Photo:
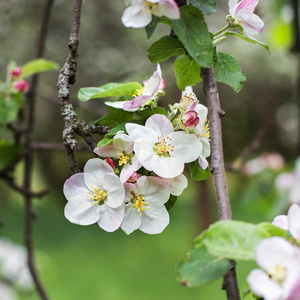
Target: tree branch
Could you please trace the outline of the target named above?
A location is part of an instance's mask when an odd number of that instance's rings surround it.
[[[231,208],[229,200],[225,171],[223,154],[222,135],[221,122],[220,117],[225,115],[220,106],[219,96],[213,67],[202,69],[203,83],[204,91],[206,95],[209,113],[211,144],[211,168],[214,178],[216,192],[219,217],[220,220],[231,220]],[[226,289],[227,299],[230,300],[236,300],[240,299],[235,270],[235,262],[231,260],[231,269],[224,275],[223,288]]]

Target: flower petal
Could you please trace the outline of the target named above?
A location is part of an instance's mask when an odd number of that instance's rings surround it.
[[[257,15],[253,14],[249,19],[246,19],[240,22],[246,34],[252,35],[256,35],[260,33],[263,29],[264,27],[264,23]]]
[[[113,107],[119,109],[123,109],[123,105],[129,101],[107,101],[106,100],[105,105]]]
[[[291,234],[296,240],[300,242],[300,206],[296,204],[292,204],[288,211],[287,217],[288,219],[288,228]]]
[[[108,207],[114,208],[119,207],[124,201],[125,195],[125,191],[122,182],[121,182],[119,177],[114,174],[106,174],[104,178],[103,179],[103,189],[106,190],[107,194],[107,200],[105,203]]]
[[[133,156],[131,162],[131,164],[126,164],[128,165],[124,166],[122,170],[121,169],[120,178],[121,182],[124,183],[128,180],[130,176],[142,166],[140,162],[138,160],[136,156]]]
[[[160,178],[168,183],[170,189],[170,193],[175,196],[178,196],[182,194],[183,190],[187,187],[188,183],[186,177],[182,174],[180,174],[180,175],[174,178],[166,178],[160,177]]]
[[[123,110],[132,112],[136,111],[146,102],[151,100],[151,96],[147,95],[143,95],[138,97],[137,97],[133,99],[130,101],[125,102],[123,105]]]
[[[122,21],[124,25],[124,26],[129,27],[137,28],[141,28],[146,26],[151,22],[152,16],[145,7],[144,3],[136,3],[126,8],[122,16]]]
[[[143,93],[143,95],[151,96],[150,97],[149,101],[150,100],[157,95],[161,81],[161,77],[158,71],[155,71],[152,76],[147,83],[147,84]]]
[[[229,14],[232,16],[236,15],[235,14],[235,8],[238,2],[238,0],[229,0],[228,2],[229,10]]]
[[[119,158],[118,153],[120,153],[120,150],[116,149],[113,144],[109,144],[111,145],[104,146],[100,148],[97,147],[94,149],[94,153],[98,154],[99,156],[106,157],[110,157]]]
[[[145,124],[146,129],[147,128],[150,128],[159,136],[165,137],[171,133],[175,131],[171,122],[166,116],[159,114],[155,114],[150,117],[147,120]]]
[[[127,132],[135,141],[139,139],[147,137],[151,139],[155,140],[157,136],[156,134],[152,129],[145,127],[144,126],[132,123],[127,123],[125,126]]]
[[[124,151],[129,154],[130,153],[133,151],[134,141],[129,135],[121,133],[117,133],[119,134],[116,134],[113,140],[113,146],[117,149],[121,151]]]
[[[104,230],[108,232],[112,232],[116,230],[120,227],[124,217],[124,205],[120,206],[116,208],[112,208],[104,204],[104,205],[99,206],[101,207],[101,214],[99,222],[98,220],[98,225]]]
[[[276,216],[272,222],[272,225],[274,225],[284,230],[288,230],[288,217],[285,215],[278,215],[280,216]]]
[[[121,228],[126,234],[130,234],[131,233],[135,230],[139,228],[141,224],[141,219],[140,214],[137,210],[137,209],[132,206],[132,204],[127,205],[129,206],[125,206],[125,214],[123,222],[121,226]]]
[[[80,202],[83,200],[81,199],[86,199],[89,192],[90,191],[86,185],[84,181],[84,174],[82,173],[76,173],[66,180],[63,187],[63,192],[67,200],[71,202]]]
[[[180,11],[175,1],[173,0],[160,0],[158,8],[160,15],[166,16],[167,18],[174,19],[179,19],[180,17]],[[156,14],[155,10],[153,8],[153,13]]]
[[[183,172],[184,168],[184,163],[181,159],[174,157],[167,157],[155,155],[151,157],[150,164],[150,169],[152,169],[158,176],[168,178],[173,178],[179,175]],[[145,168],[148,169],[145,167],[145,163],[142,163]]]
[[[252,15],[258,3],[258,0],[241,0],[237,5],[235,9],[235,17],[239,18],[243,20],[249,19]]]

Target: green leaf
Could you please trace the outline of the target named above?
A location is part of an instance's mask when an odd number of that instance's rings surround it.
[[[108,114],[101,118],[96,121],[92,122],[91,123],[99,125],[109,126],[110,127],[114,127],[123,123],[125,123],[133,119],[135,114],[132,112],[125,111],[121,109],[117,109],[113,107],[108,106]]]
[[[43,72],[47,71],[58,70],[59,68],[58,64],[52,61],[46,60],[41,58],[39,59],[33,60],[22,66],[22,73],[21,77],[24,78],[28,77],[34,74]]]
[[[120,131],[126,131],[125,126],[126,123],[123,123],[111,129],[97,145],[98,148],[103,148],[101,147],[106,146],[112,143],[113,141],[114,136]]]
[[[238,37],[242,39],[247,42],[254,44],[258,44],[265,48],[268,52],[270,55],[270,49],[268,45],[255,39],[252,37],[245,34],[238,33],[234,32],[225,32],[226,37],[227,36],[231,36],[230,35]]]
[[[172,196],[171,194],[169,199],[165,204],[165,206],[168,211],[174,206],[176,202],[178,197],[173,195]]]
[[[216,257],[208,253],[204,245],[199,246],[201,247],[192,247],[187,254],[186,260],[180,263],[177,269],[177,279],[184,285],[189,287],[193,287],[202,285],[219,278],[223,276],[227,272],[230,267],[230,262],[226,259],[220,257]]]
[[[289,237],[289,233],[286,231],[268,222],[264,222],[257,225],[257,228],[264,230],[265,232],[271,236],[277,236],[285,238],[287,238]]]
[[[216,0],[189,0],[189,3],[194,6],[201,10],[203,13],[204,14],[211,14],[216,12]]]
[[[185,51],[180,41],[176,38],[172,38],[168,35],[163,37],[151,45],[151,46],[147,51],[148,57],[151,62],[154,63],[162,62],[174,55],[181,55],[185,53]]]
[[[15,159],[18,155],[20,153],[21,149],[20,147],[16,147],[12,142],[8,142],[7,140],[0,140],[0,169],[1,169],[7,166],[15,160]]]
[[[243,83],[246,79],[246,78],[245,74],[241,73],[241,69],[239,65],[233,57],[227,54],[223,53],[217,53],[217,60],[214,64],[214,69],[216,80],[216,81],[224,83],[232,87],[233,89],[236,93],[240,91],[242,89]]]
[[[199,164],[198,160],[193,161],[195,162],[189,163],[190,174],[192,179],[195,180],[199,181],[204,180],[210,177],[211,174],[209,168],[203,170]]]
[[[100,98],[116,96],[132,96],[135,92],[136,90],[141,89],[142,86],[139,83],[135,82],[131,82],[123,84],[117,83],[108,83],[100,87],[93,87],[81,88],[78,93],[78,96],[79,100],[84,101],[84,102],[95,98]]]
[[[211,38],[206,24],[203,16],[202,12],[195,7],[191,6],[184,6],[180,8],[181,14],[181,18],[177,20],[172,20],[172,24],[174,28],[175,32],[179,39],[182,43],[189,54],[199,65],[203,67],[208,68],[212,66],[213,54],[213,48]]]
[[[161,17],[153,16],[151,23],[145,27],[146,32],[147,36],[147,39],[149,39],[153,34],[157,26],[161,19]]]
[[[174,67],[176,79],[176,83],[178,87],[182,90],[184,90],[186,86],[192,86],[194,85],[202,80],[201,75],[201,67],[188,55],[182,55],[178,57],[177,57],[174,63]]]
[[[19,111],[20,105],[22,102],[22,94],[20,93],[13,93],[8,96],[0,95],[0,123],[5,124],[7,124],[14,121],[15,120],[17,116]]]
[[[155,114],[161,114],[167,116],[167,114],[164,108],[160,107],[147,107],[142,110],[140,110],[136,112],[139,117],[138,123],[140,124],[144,124],[147,119],[151,116]]]
[[[264,239],[270,237],[270,234],[256,225],[240,221],[224,220],[223,221],[219,221],[210,226],[205,233],[200,235],[195,243],[200,245],[204,244],[211,255],[235,260],[254,260],[254,255],[255,249],[259,242]]]

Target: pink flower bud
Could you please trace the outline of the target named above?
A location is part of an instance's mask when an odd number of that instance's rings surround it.
[[[106,156],[105,160],[113,169],[114,170],[115,170],[115,166],[114,163],[111,158],[107,157]]]
[[[10,75],[12,79],[13,78],[15,79],[19,77],[20,77],[20,76],[22,73],[22,68],[20,66],[16,66],[15,68],[10,71]]]
[[[184,127],[189,128],[194,128],[198,125],[199,121],[199,117],[196,111],[192,110],[190,110],[183,114],[181,121],[182,121]]]
[[[17,81],[14,84],[14,88],[18,91],[22,93],[24,93],[28,91],[30,87],[29,83],[24,80],[25,79],[21,79]]]
[[[140,176],[136,173],[138,172],[134,172],[129,178],[127,181],[131,183],[132,183],[136,182],[139,178]]]

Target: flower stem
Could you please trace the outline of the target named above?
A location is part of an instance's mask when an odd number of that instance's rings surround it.
[[[231,26],[227,24],[227,25],[219,30],[213,34],[213,38],[214,38],[219,35],[226,31],[226,30]]]

